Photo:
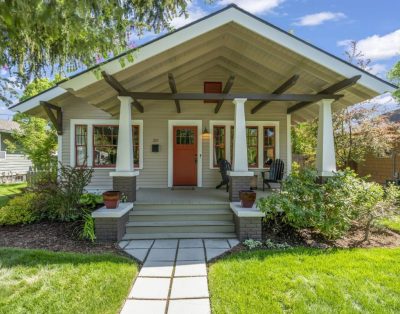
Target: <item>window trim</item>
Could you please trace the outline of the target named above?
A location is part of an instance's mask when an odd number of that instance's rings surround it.
[[[258,126],[258,166],[254,168],[252,167],[248,169],[255,170],[261,170],[268,169],[264,166],[263,159],[263,139],[264,141],[263,134],[264,127],[275,127],[275,158],[280,158],[280,139],[279,135],[280,125],[280,121],[274,120],[276,121],[246,121],[246,126]],[[231,146],[230,142],[231,134],[231,126],[234,126],[234,120],[210,120],[209,123],[210,136],[209,153],[209,169],[219,169],[213,165],[213,153],[214,137],[213,126],[225,126],[226,128],[225,142],[226,152],[226,159],[231,161]]]
[[[213,143],[212,150],[210,151],[212,159],[212,163],[213,167],[218,168],[218,162],[216,165],[214,162],[214,156],[213,154],[215,146],[214,141],[214,128],[217,127],[224,128],[224,145],[225,159],[227,158],[227,154],[226,147],[227,138],[226,134],[227,126],[225,125],[220,125],[215,124],[212,128],[213,128],[212,132],[213,140],[212,138]]]
[[[94,138],[95,134],[94,130],[96,127],[100,128],[115,127],[120,125],[106,124],[93,124],[92,127],[92,144],[91,148],[92,152],[92,167],[95,168],[115,168],[116,166],[116,164],[103,165],[95,165],[95,147],[116,147],[116,149],[118,148],[118,144],[114,145],[95,145],[95,140]],[[111,136],[113,137],[114,135],[112,134]]]
[[[262,140],[263,144],[263,154],[267,146],[265,144],[265,130],[269,128],[273,128],[274,130],[274,137],[273,135],[275,146],[274,144],[274,149],[273,158],[275,161],[276,157],[276,148],[277,144],[276,139],[277,136],[276,131],[276,127],[274,126],[263,126],[263,136]],[[265,160],[264,161],[265,163]]]
[[[107,169],[111,170],[115,169],[115,166],[94,166],[93,163],[94,158],[93,154],[93,150],[94,146],[93,139],[94,134],[93,129],[94,126],[119,126],[119,120],[115,119],[70,119],[70,166],[75,167],[75,159],[74,157],[76,153],[75,148],[75,125],[87,125],[87,135],[88,137],[87,142],[88,150],[87,163],[87,167],[92,167],[95,169]],[[143,150],[143,120],[132,120],[132,125],[139,125],[139,167],[134,166],[135,169],[143,169],[144,165]]]
[[[259,168],[260,156],[259,146],[260,139],[259,134],[260,136],[259,131],[260,127],[257,125],[252,125],[254,124],[247,125],[246,123],[246,142],[247,140],[247,128],[257,128],[257,137],[256,154],[256,164],[257,165],[253,166],[248,165],[248,168],[255,169],[255,168]],[[247,150],[248,148],[248,143],[247,145]],[[261,159],[263,159],[262,157]]]
[[[78,165],[78,167],[87,167],[88,161],[88,155],[89,157],[88,148],[88,126],[85,124],[78,124],[74,125],[74,147],[75,151],[74,156],[74,163],[76,166],[78,157],[78,152],[77,147],[86,147],[86,163],[82,165]],[[86,127],[86,145],[77,145],[76,141],[77,131],[77,127],[84,127],[82,126]]]

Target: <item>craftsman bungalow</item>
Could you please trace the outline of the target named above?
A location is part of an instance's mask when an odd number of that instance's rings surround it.
[[[192,203],[200,199],[226,206],[228,200],[236,202],[239,189],[248,188],[255,174],[261,186],[260,172],[266,170],[268,159],[282,159],[285,165],[285,174],[291,171],[291,153],[290,128],[293,124],[318,117],[319,123],[317,157],[317,166],[321,176],[329,176],[336,169],[331,112],[366,100],[395,89],[393,85],[344,61],[250,14],[233,5],[76,75],[48,90],[13,107],[14,110],[40,116],[47,115],[58,128],[59,161],[66,165],[94,167],[94,175],[88,190],[105,191],[113,188],[125,192],[130,201],[151,202]],[[152,223],[155,234],[168,233],[168,226],[188,237],[205,231],[199,227],[209,218],[197,218],[198,224],[179,223],[180,217],[176,224],[159,219],[159,224]],[[230,193],[215,191],[215,187],[221,180],[217,162],[221,157],[232,162]],[[143,216],[141,219],[130,218],[126,231],[133,234],[131,238],[139,238],[150,232]],[[207,225],[210,232],[230,233],[234,227],[215,222],[224,220],[219,216]],[[183,186],[197,187],[193,190],[170,189]],[[207,208],[196,208],[198,215]]]

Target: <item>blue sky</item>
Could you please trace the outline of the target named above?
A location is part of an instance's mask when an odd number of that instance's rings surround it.
[[[346,50],[348,40],[355,40],[359,42],[359,48],[366,56],[372,60],[371,67],[371,72],[385,79],[387,73],[400,58],[400,0],[233,0],[215,0],[211,5],[202,0],[193,0],[189,7],[189,18],[178,17],[172,21],[172,26],[179,27],[222,8],[230,3],[234,3],[248,11],[287,31],[291,31],[297,36],[323,49],[345,59],[344,51]],[[389,95],[384,95],[376,101],[391,108],[395,105]],[[137,40],[138,45],[155,37],[155,34],[147,34],[142,38]],[[9,113],[0,103],[0,118],[7,118]]]

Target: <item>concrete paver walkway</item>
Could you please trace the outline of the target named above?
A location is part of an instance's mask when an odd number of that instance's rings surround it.
[[[197,314],[204,314],[211,313],[208,287],[206,262],[224,253],[240,242],[236,239],[179,239],[173,239],[161,240],[142,240],[122,241],[118,244],[128,253],[144,263],[121,312],[125,314],[142,314],[182,314],[186,313]]]

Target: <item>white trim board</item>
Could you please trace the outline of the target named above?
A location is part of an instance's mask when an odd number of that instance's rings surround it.
[[[280,130],[280,121],[250,121],[246,120],[246,126],[258,126],[258,168],[249,168],[249,171],[255,170],[266,169],[262,166],[263,154],[263,126],[275,126],[275,139],[276,143],[275,148],[275,157],[280,159],[280,138],[279,134]],[[226,159],[231,161],[230,151],[231,141],[230,143],[231,133],[231,126],[234,126],[234,120],[210,120],[209,123],[210,132],[209,161],[210,162],[209,169],[218,169],[218,167],[214,167],[213,162],[213,146],[214,142],[213,127],[217,125],[225,126],[225,141]]]
[[[87,166],[89,167],[93,167],[93,125],[119,125],[119,119],[70,119],[70,164],[73,168],[75,165],[75,125],[87,125],[88,127],[87,131],[88,135],[87,144],[88,149],[87,153],[88,157]],[[132,120],[132,125],[139,125],[139,168],[134,169],[143,169],[144,165],[143,152],[143,120]],[[94,167],[94,169],[107,169],[114,170],[116,167]]]
[[[173,126],[197,126],[197,152],[198,156],[197,161],[197,186],[202,188],[202,127],[202,120],[168,120],[168,187],[173,187],[173,140],[174,142],[173,135]]]

